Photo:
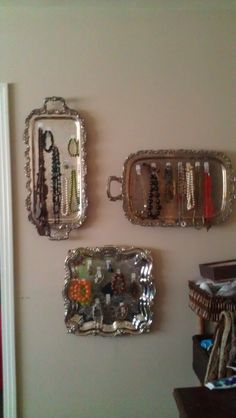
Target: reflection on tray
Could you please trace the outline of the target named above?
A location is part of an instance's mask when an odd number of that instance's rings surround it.
[[[26,126],[24,138],[27,146],[26,157],[26,168],[28,196],[26,201],[26,205],[29,212],[29,219],[35,224],[39,234],[48,236],[52,239],[66,239],[71,229],[78,228],[85,219],[87,203],[85,178],[86,174],[85,153],[84,145],[86,140],[86,134],[83,122],[78,113],[67,106],[63,98],[52,97],[45,99],[43,108],[32,111],[26,120]],[[54,106],[49,109],[49,102]]]
[[[223,153],[211,151],[177,150],[165,150],[151,151],[140,151],[129,156],[125,162],[122,177],[111,176],[108,181],[107,192],[109,199],[113,201],[123,199],[123,207],[126,215],[131,222],[145,226],[193,226],[197,228],[204,226],[208,229],[213,225],[225,221],[232,211],[232,202],[235,197],[235,180],[230,160]],[[116,197],[111,194],[111,181],[116,181],[122,184],[122,193]]]
[[[131,334],[138,334],[149,331],[152,320],[152,306],[155,293],[155,288],[151,278],[152,260],[149,250],[131,248],[125,249],[111,246],[98,248],[82,248],[70,251],[65,264],[67,273],[63,292],[65,304],[65,321],[68,331],[79,335],[88,334],[114,335]]]

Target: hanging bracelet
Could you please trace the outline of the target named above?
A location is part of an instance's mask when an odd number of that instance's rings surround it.
[[[52,132],[49,130],[45,130],[43,134],[43,147],[46,152],[49,153],[51,152],[54,146],[54,138]],[[48,136],[50,138],[50,142],[51,142],[49,147],[45,146],[47,145],[47,140]]]
[[[68,145],[68,152],[71,157],[74,157],[79,156],[79,142],[75,137],[71,137],[69,140]]]

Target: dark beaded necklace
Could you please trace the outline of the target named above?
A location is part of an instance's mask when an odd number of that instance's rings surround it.
[[[60,154],[57,146],[54,145],[52,148],[52,177],[51,175],[52,183],[52,192],[53,208],[53,212],[56,224],[60,221],[61,195],[61,171],[60,158]]]
[[[148,217],[153,219],[157,219],[159,218],[162,207],[160,201],[159,183],[158,178],[159,169],[156,169],[156,167],[150,166],[150,186],[149,190],[148,203],[147,207]]]
[[[36,187],[34,203],[34,207],[35,215],[38,221],[37,229],[40,235],[49,234],[50,230],[48,220],[47,199],[48,191],[48,187],[46,183],[46,179],[45,172],[46,172],[44,156],[45,139],[43,131],[40,127],[38,130],[38,169]]]
[[[195,161],[195,176],[196,182],[195,180],[196,185],[195,189],[196,205],[196,212],[198,216],[202,217],[202,208],[203,196],[202,192],[203,188],[203,174],[200,163],[198,160],[196,163]]]
[[[179,161],[178,164],[177,184],[178,192],[178,221],[180,226],[184,227],[186,226],[186,222],[184,218],[186,205],[186,182],[185,171],[185,167],[182,161]]]
[[[164,193],[165,195],[165,201],[168,203],[173,200],[174,196],[173,173],[173,169],[171,164],[169,163],[167,163],[164,171],[165,189]]]

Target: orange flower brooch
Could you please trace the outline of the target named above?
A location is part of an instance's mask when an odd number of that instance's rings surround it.
[[[92,294],[92,290],[91,281],[86,279],[72,279],[69,284],[68,291],[68,298],[72,301],[79,302],[81,305],[85,305],[90,303]]]

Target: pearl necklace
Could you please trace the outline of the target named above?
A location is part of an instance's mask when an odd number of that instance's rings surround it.
[[[186,189],[187,209],[188,211],[192,210],[195,206],[194,186],[194,184],[193,167],[192,164],[187,162],[186,165]]]
[[[69,213],[69,208],[68,191],[68,179],[66,175],[64,174],[62,178],[62,188],[61,205],[61,215],[63,216],[67,216]]]
[[[186,222],[183,220],[185,205],[186,188],[185,175],[185,170],[183,164],[183,162],[179,161],[178,164],[177,182],[178,182],[177,186],[178,190],[178,210],[179,224],[184,227],[185,225],[186,227]]]

